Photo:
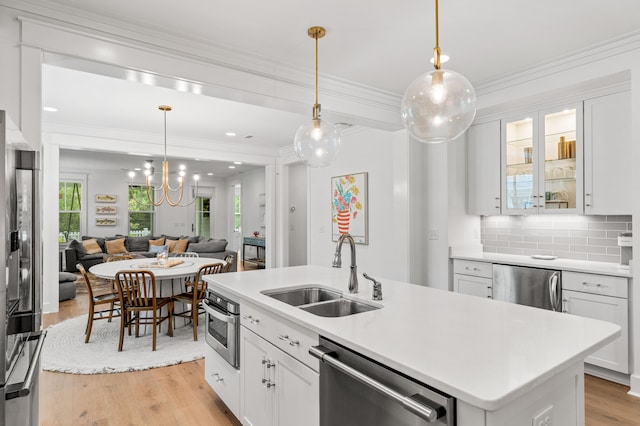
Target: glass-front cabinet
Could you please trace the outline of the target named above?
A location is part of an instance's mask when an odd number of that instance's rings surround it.
[[[582,133],[583,123],[582,102],[556,108],[528,113],[502,120],[502,201],[502,214],[576,213],[583,213],[583,137]]]

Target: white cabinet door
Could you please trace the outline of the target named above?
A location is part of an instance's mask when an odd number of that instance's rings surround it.
[[[471,295],[486,298],[492,298],[492,279],[488,278],[478,277],[456,274],[454,274],[454,291],[459,293]]]
[[[471,126],[468,135],[468,151],[467,166],[468,174],[467,178],[468,186],[468,213],[475,215],[499,215],[501,191],[500,180],[500,120]]]
[[[319,374],[243,326],[241,330],[241,361],[242,377],[241,420],[244,425],[302,426],[319,426]]]
[[[628,317],[628,303],[627,299],[608,296],[604,296],[567,290],[563,290],[563,312],[579,316],[611,322],[619,325],[622,329],[622,335],[613,342],[597,351],[584,360],[588,363],[623,373],[629,373]]]
[[[268,372],[271,368],[269,352],[272,345],[252,332],[241,326],[241,367],[242,371],[241,408],[241,422],[246,426],[272,425],[272,421],[275,396],[274,387],[266,388],[269,379]]]
[[[589,100],[584,102],[585,114],[585,213],[595,215],[632,214],[631,202],[633,198],[628,185],[633,167],[631,152],[631,97],[630,92],[622,92]]]
[[[205,378],[207,382],[237,418],[240,418],[240,373],[206,343],[205,346]]]
[[[297,360],[278,349],[274,348],[276,354],[275,361],[275,381],[277,397],[274,413],[274,425],[281,426],[319,426],[319,374],[315,372]]]

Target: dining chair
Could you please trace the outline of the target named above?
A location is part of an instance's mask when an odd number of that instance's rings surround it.
[[[129,335],[131,335],[131,325],[135,323],[135,336],[139,337],[139,326],[149,324],[153,326],[152,351],[156,351],[156,342],[157,330],[162,322],[168,319],[168,336],[173,336],[172,320],[173,308],[173,301],[171,297],[156,297],[156,279],[152,271],[146,270],[123,270],[116,273],[115,280],[122,308],[122,317],[120,331],[118,351],[122,351],[125,325],[128,329]],[[150,312],[152,316],[140,316],[145,312]],[[166,316],[162,314],[162,310],[166,306],[167,312]]]
[[[195,252],[183,252],[179,253],[173,253],[172,252],[171,257],[184,258],[199,258],[199,254]]]
[[[193,326],[194,341],[198,340],[197,334],[198,320],[199,313],[204,313],[204,309],[200,306],[205,296],[205,291],[207,287],[207,283],[202,278],[206,275],[220,273],[224,272],[225,265],[220,263],[202,265],[198,271],[193,282],[187,280],[185,283],[186,290],[182,293],[174,296],[173,299],[176,302],[183,303],[190,308],[182,312],[177,312],[173,315],[191,319]]]
[[[85,282],[88,291],[89,301],[89,309],[85,331],[85,343],[89,343],[93,322],[95,320],[107,319],[111,323],[112,318],[121,316],[121,308],[115,306],[120,304],[120,300],[117,291],[113,290],[99,294],[94,294],[92,282],[87,272],[82,264],[78,263],[76,266],[81,273]],[[108,309],[95,310],[97,306],[105,305],[110,304]]]
[[[235,256],[230,254],[229,254],[225,256],[223,260],[226,262],[223,272],[229,272],[231,269],[235,259]]]

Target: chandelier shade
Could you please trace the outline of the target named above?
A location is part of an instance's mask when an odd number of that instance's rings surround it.
[[[326,30],[322,27],[315,26],[308,29],[308,36],[315,39],[315,58],[316,62],[315,71],[315,102],[313,106],[313,116],[311,120],[301,125],[294,136],[294,150],[299,158],[309,167],[325,167],[331,164],[336,158],[340,149],[341,139],[340,133],[335,126],[330,122],[321,118],[321,106],[318,102],[318,39],[326,36]]]
[[[441,52],[439,44],[438,5],[438,0],[435,0],[435,23],[436,43],[433,61],[435,69],[420,76],[412,82],[406,90],[401,103],[401,114],[403,122],[410,135],[422,143],[441,143],[457,138],[465,132],[474,120],[476,112],[476,96],[474,88],[468,80],[459,73],[449,70],[441,69]]]

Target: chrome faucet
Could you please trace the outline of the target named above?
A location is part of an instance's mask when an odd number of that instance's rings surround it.
[[[356,255],[356,251],[355,242],[352,236],[348,233],[343,233],[345,234],[341,234],[337,242],[335,254],[334,259],[332,265],[335,268],[341,268],[341,251],[344,240],[346,239],[349,241],[351,252],[351,259],[350,274],[348,286],[349,293],[358,293],[358,279],[357,274]]]
[[[373,282],[373,286],[372,299],[376,301],[380,301],[383,300],[382,293],[382,283],[374,278],[368,275],[366,274],[368,273],[363,273],[363,277]]]

